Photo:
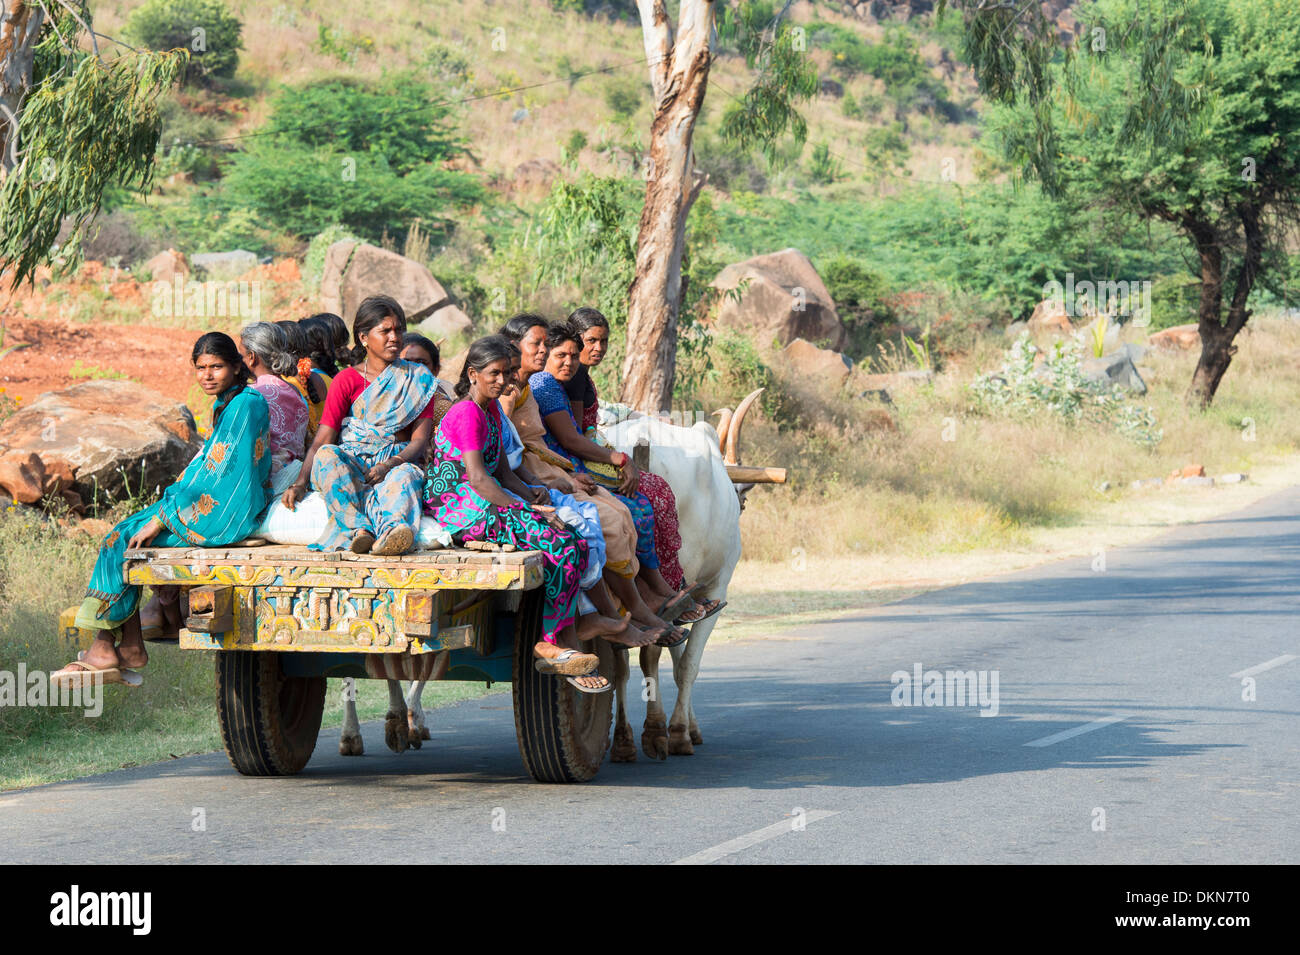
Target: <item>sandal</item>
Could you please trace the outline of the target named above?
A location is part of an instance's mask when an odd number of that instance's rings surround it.
[[[689,589],[683,588],[675,594],[665,599],[656,612],[655,615],[664,619],[672,619],[678,609],[683,605],[694,600]]]
[[[137,687],[143,684],[143,678],[138,672],[118,666],[106,667],[98,667],[83,660],[78,660],[49,675],[51,687],[79,688],[91,684],[107,685],[118,684]],[[78,666],[82,669],[70,669]]]
[[[581,675],[601,680],[603,685],[599,687],[587,687],[583,686],[578,682],[578,678],[574,676],[566,676],[565,680],[581,692],[592,694],[597,694],[607,692],[612,689],[612,684],[600,674],[593,671],[591,673]]]
[[[534,666],[538,673],[568,676],[586,676],[599,667],[599,658],[593,654],[587,654],[574,649],[566,649],[555,657],[548,658],[535,655]]]
[[[685,643],[689,636],[689,632],[683,628],[677,627],[671,627],[667,634],[655,641],[654,646],[667,649],[671,649]]]
[[[680,616],[673,622],[676,624],[695,625],[716,614],[727,605],[727,601],[712,600],[704,604],[698,604],[694,610]],[[692,617],[691,613],[697,613],[700,615]]]

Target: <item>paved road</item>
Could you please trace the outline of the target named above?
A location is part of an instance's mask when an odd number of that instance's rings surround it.
[[[605,766],[595,781],[580,787],[540,786],[526,779],[516,752],[508,695],[491,696],[436,712],[432,744],[398,756],[385,751],[379,724],[364,727],[367,757],[342,760],[329,731],[304,774],[285,780],[242,779],[218,753],[0,796],[0,860],[16,862],[266,862],[401,861],[405,862],[718,861],[723,863],[866,862],[1282,863],[1300,858],[1300,754],[1295,730],[1300,697],[1300,644],[1300,489],[1291,489],[1234,516],[1179,529],[1145,546],[1106,553],[1104,572],[1083,559],[941,591],[827,624],[709,650],[696,699],[705,742],[694,757]],[[922,669],[998,672],[999,714],[982,718],[979,706],[893,706],[891,674]],[[91,830],[121,833],[111,844],[83,838]],[[1255,701],[1243,701],[1244,678],[1255,680]],[[197,808],[204,810],[206,832],[191,829]]]

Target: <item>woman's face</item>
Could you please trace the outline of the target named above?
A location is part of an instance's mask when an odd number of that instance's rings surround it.
[[[258,361],[255,355],[245,345],[241,337],[235,339],[237,349],[246,366],[252,371],[256,372]]]
[[[576,342],[566,341],[552,349],[547,361],[547,370],[558,380],[564,382],[571,380],[578,370],[580,349]]]
[[[202,354],[194,362],[198,384],[206,395],[216,396],[231,387],[236,381],[236,367],[217,356],[209,354]]]
[[[542,371],[546,366],[547,358],[546,331],[544,327],[539,324],[529,329],[526,335],[521,339],[519,346],[521,353],[521,370],[530,374]]]
[[[366,349],[369,355],[387,363],[397,360],[400,350],[400,340],[402,335],[397,318],[389,314],[377,325],[361,336],[361,342]]]
[[[515,394],[524,383],[520,380],[521,374],[521,357],[517,354],[511,358],[510,370],[507,380],[502,392],[502,397],[509,397]]]
[[[405,360],[421,364],[436,376],[437,370],[434,365],[432,358],[424,348],[418,345],[409,345],[401,351],[401,358]]]
[[[490,363],[480,370],[470,369],[469,376],[471,385],[481,397],[490,400],[495,400],[501,396],[510,372],[510,359],[502,358]]]
[[[597,366],[603,359],[607,351],[609,334],[609,329],[598,326],[593,326],[582,333],[583,346],[580,356],[581,364],[588,366]]]

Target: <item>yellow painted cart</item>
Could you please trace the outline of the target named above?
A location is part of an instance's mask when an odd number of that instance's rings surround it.
[[[260,547],[144,549],[127,552],[127,582],[143,585],[180,585],[188,590],[189,615],[179,636],[182,650],[215,651],[218,716],[226,751],[237,771],[254,776],[291,775],[307,765],[319,734],[328,677],[416,680],[512,681],[516,735],[525,766],[535,779],[546,782],[578,782],[594,777],[608,748],[613,694],[584,694],[554,676],[536,673],[531,649],[541,635],[542,557],[538,552],[480,553],[455,548],[396,557],[314,552],[297,546],[269,545]],[[602,674],[612,679],[612,650],[599,640]],[[65,638],[78,643],[88,638],[65,619]]]

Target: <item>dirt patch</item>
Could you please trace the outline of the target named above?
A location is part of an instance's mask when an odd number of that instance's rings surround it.
[[[23,343],[32,345],[0,359],[0,382],[8,393],[30,403],[42,394],[94,378],[123,377],[133,379],[178,401],[186,402],[196,381],[190,359],[192,347],[201,333],[192,330],[129,325],[70,323],[53,319],[34,320],[11,316],[6,321],[5,347]]]

